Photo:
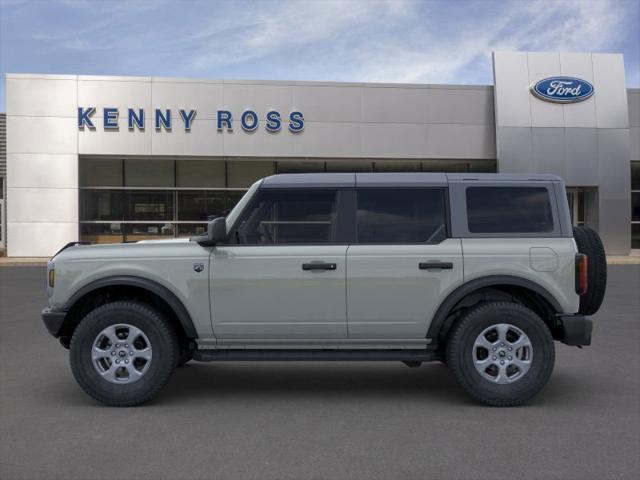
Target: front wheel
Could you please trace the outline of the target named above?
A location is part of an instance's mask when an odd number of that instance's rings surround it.
[[[547,382],[552,372],[555,360],[555,352],[553,339],[549,330],[539,316],[529,309],[519,304],[510,302],[495,302],[477,306],[466,313],[454,327],[447,341],[446,356],[447,364],[465,390],[482,403],[493,406],[514,406],[523,404],[540,391]]]
[[[80,322],[73,335],[70,348],[70,359],[72,371],[76,380],[86,393],[101,402],[111,406],[133,406],[143,403],[155,395],[168,380],[177,362],[178,354],[178,343],[168,320],[158,312],[145,304],[133,301],[118,301],[100,306],[91,312]]]

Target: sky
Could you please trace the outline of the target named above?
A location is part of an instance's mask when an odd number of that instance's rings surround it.
[[[640,88],[640,0],[362,0],[217,1],[181,0],[0,0],[0,112],[5,108],[5,73],[41,73],[188,77],[203,78],[417,83],[492,84],[491,52],[497,50],[615,52],[624,53],[627,86]]]

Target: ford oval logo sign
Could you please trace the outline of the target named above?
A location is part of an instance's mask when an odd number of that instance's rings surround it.
[[[560,103],[570,103],[582,101],[592,96],[594,92],[594,88],[592,84],[579,78],[558,76],[560,77],[552,77],[543,79],[531,86],[531,90],[534,95],[539,98],[546,101]]]

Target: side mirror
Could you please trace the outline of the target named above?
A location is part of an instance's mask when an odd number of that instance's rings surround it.
[[[226,221],[226,217],[218,217],[208,223],[208,241],[213,245],[219,242],[226,240],[227,236]]]
[[[207,233],[203,235],[193,237],[189,240],[196,242],[202,246],[209,247],[213,246],[217,243],[226,240],[227,236],[226,223],[226,217],[218,217],[208,222],[207,229]]]

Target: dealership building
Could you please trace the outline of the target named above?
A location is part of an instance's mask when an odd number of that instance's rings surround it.
[[[13,74],[6,75],[6,174],[3,166],[4,145],[0,145],[1,240],[8,256],[50,256],[66,243],[80,240],[98,243],[179,237],[203,233],[209,216],[220,215],[232,207],[256,179],[281,172],[467,172],[552,173],[565,178],[573,223],[597,228],[609,254],[625,254],[640,247],[640,89],[626,88],[623,58],[621,54],[498,52],[493,54],[494,85],[437,85],[225,80],[67,75]],[[0,115],[0,144],[4,133],[4,117]]]

